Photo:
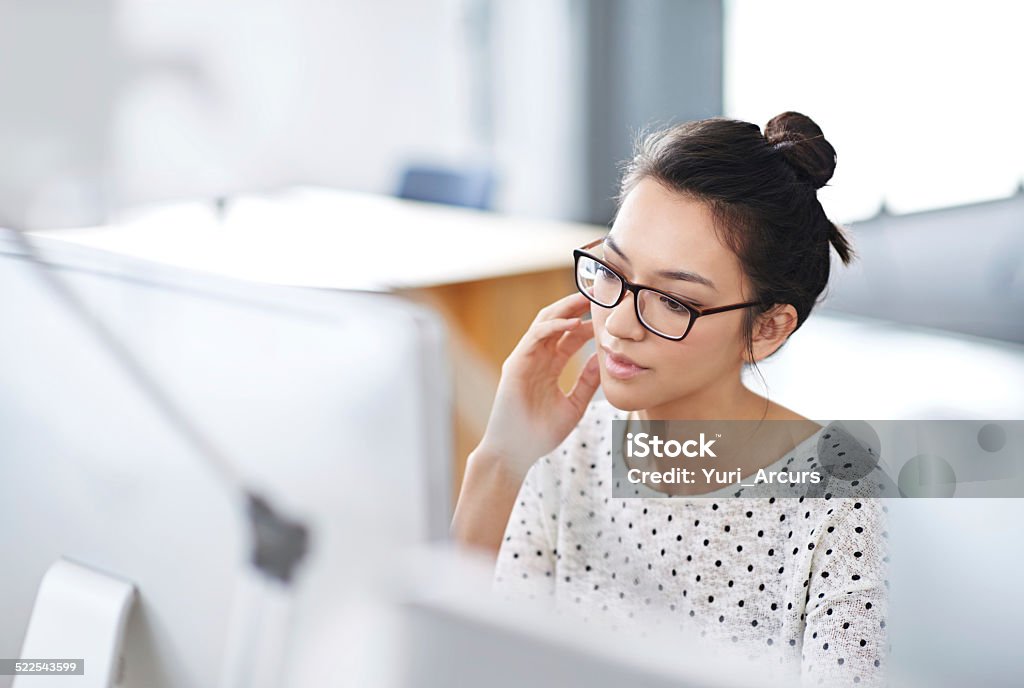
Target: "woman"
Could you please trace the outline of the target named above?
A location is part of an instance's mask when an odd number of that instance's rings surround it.
[[[639,611],[657,610],[708,637],[777,653],[799,667],[804,683],[881,684],[887,648],[884,508],[876,499],[858,498],[860,487],[874,484],[867,474],[846,482],[848,497],[826,493],[806,499],[745,496],[731,488],[712,492],[707,488],[630,486],[634,496],[676,499],[620,499],[624,469],[611,454],[612,420],[788,420],[789,434],[731,447],[745,481],[760,468],[781,469],[798,462],[816,467],[848,447],[815,422],[744,387],[741,371],[776,352],[808,316],[829,279],[831,246],[845,265],[853,255],[844,234],[826,216],[815,194],[833,175],[837,155],[816,124],[804,115],[789,111],[770,120],[763,135],[755,124],[720,118],[688,123],[646,137],[624,173],[616,218],[608,237],[576,252],[578,292],[543,308],[505,363],[485,437],[471,455],[453,522],[453,533],[460,542],[497,551],[496,584],[510,593],[545,594],[590,616],[627,619]],[[556,379],[570,357],[592,337],[597,345],[569,395],[562,394]],[[591,402],[599,384],[607,400]]]

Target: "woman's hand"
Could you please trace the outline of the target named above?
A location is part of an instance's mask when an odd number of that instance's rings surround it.
[[[578,317],[589,311],[589,301],[581,293],[573,293],[543,308],[502,366],[501,377],[486,430],[477,452],[500,459],[504,468],[514,476],[523,477],[536,460],[555,449],[580,421],[600,381],[596,352],[588,358],[570,393],[564,395],[557,382],[569,359],[594,335],[592,321],[583,321]]]

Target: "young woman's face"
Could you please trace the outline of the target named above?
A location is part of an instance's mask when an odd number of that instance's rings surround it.
[[[706,308],[748,301],[744,278],[738,258],[716,235],[711,214],[704,204],[667,189],[650,177],[639,182],[624,200],[607,240],[593,251],[632,282],[657,288],[693,305]],[[627,293],[617,307],[609,309],[592,304],[591,310],[604,394],[615,407],[625,410],[652,409],[706,390],[725,381],[736,383],[746,347],[742,329],[745,308],[697,318],[685,340],[671,341],[646,330],[636,318],[633,293]],[[626,357],[644,369],[638,372],[622,369],[610,354]],[[692,281],[658,274],[663,271],[686,272],[698,276]]]

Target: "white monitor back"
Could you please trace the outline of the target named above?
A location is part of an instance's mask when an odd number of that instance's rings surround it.
[[[375,578],[401,544],[421,543],[446,534],[450,510],[450,400],[443,328],[432,314],[389,295],[280,288],[233,281],[145,263],[52,240],[35,239],[44,257],[93,312],[117,333],[201,431],[233,461],[248,484],[262,491],[287,515],[303,519],[312,529],[311,553],[298,573],[294,644],[301,646],[328,614],[343,613],[353,593]],[[216,686],[221,667],[234,594],[247,563],[249,539],[242,511],[210,469],[180,437],[85,326],[46,285],[10,233],[0,229],[0,438],[0,548],[5,554],[0,589],[0,656],[17,658],[42,574],[61,556],[135,583],[140,596],[128,622],[122,686],[153,688]]]

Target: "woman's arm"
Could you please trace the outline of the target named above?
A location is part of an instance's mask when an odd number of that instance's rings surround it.
[[[876,498],[844,498],[836,501],[833,513],[823,524],[823,536],[817,542],[807,587],[806,616],[802,656],[802,685],[813,686],[823,677],[825,685],[885,686],[889,645],[887,626],[888,582],[887,578],[888,546],[884,500]]]
[[[510,599],[549,598],[555,591],[557,552],[555,548],[557,524],[544,516],[553,511],[559,500],[549,458],[545,457],[534,466],[526,476],[512,509],[496,561],[494,583],[495,589]]]
[[[451,533],[455,540],[464,545],[488,552],[496,556],[500,548],[504,532],[524,478],[507,459],[479,447],[470,454],[451,526]]]

